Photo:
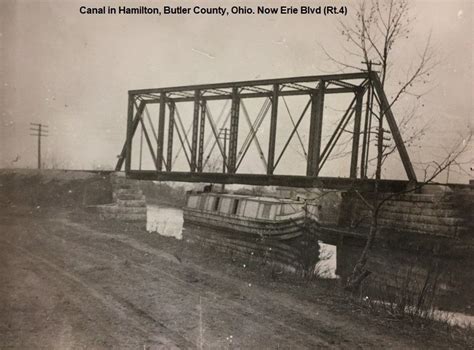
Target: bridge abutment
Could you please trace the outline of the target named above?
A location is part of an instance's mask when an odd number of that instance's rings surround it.
[[[109,179],[111,187],[112,202],[108,204],[88,206],[88,209],[99,214],[102,219],[112,219],[124,222],[134,223],[140,226],[146,227],[147,216],[147,212],[145,196],[140,188],[138,180],[130,180],[126,178],[124,173],[115,172],[109,175]]]
[[[447,186],[443,186],[438,188],[425,190],[420,193],[412,193],[396,195],[388,193],[379,193],[378,201],[389,196],[390,198],[383,203],[377,215],[378,227],[380,231],[380,238],[389,240],[396,236],[402,241],[434,238],[455,241],[464,245],[474,246],[474,191],[469,186],[459,189],[452,189]],[[314,205],[319,206],[319,216],[321,227],[330,227],[339,229],[343,236],[352,236],[365,239],[372,223],[373,212],[369,205],[374,205],[375,193],[363,193],[332,191],[314,198]]]

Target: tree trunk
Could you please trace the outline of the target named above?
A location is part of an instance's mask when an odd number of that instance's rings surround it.
[[[357,262],[354,267],[353,271],[346,284],[345,287],[346,290],[353,292],[357,291],[360,287],[361,283],[371,274],[371,271],[367,270],[366,266],[370,252],[376,237],[378,233],[378,224],[377,220],[378,216],[378,211],[374,210],[371,223],[368,237],[366,243],[362,252]]]

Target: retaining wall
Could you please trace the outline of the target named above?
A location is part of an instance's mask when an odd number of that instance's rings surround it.
[[[412,193],[394,196],[385,202],[379,211],[378,224],[382,231],[394,231],[452,238],[466,241],[474,242],[474,192],[468,188],[463,190],[425,194]],[[372,212],[358,195],[349,193],[344,196],[342,209],[340,213],[340,225],[355,227],[370,227]],[[363,196],[368,203],[373,203],[374,198],[373,194],[364,194]]]

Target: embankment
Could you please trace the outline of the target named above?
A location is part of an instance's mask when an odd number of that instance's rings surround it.
[[[82,171],[52,170],[8,169],[2,169],[0,172],[0,206],[9,206],[14,205],[18,206],[75,208],[90,205],[110,203],[112,199],[111,185],[109,179],[109,174],[105,172],[103,173]]]

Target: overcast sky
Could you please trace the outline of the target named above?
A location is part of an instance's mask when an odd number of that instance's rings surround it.
[[[325,57],[320,45],[338,57],[344,57],[341,48],[344,42],[337,29],[337,17],[311,16],[196,16],[178,17],[156,16],[88,16],[79,14],[79,6],[124,5],[122,1],[106,1],[22,0],[18,1],[2,1],[0,15],[0,78],[1,84],[0,167],[36,167],[36,140],[29,135],[29,122],[39,122],[49,124],[49,137],[44,140],[44,158],[48,166],[84,169],[113,167],[124,141],[126,122],[127,90],[143,88],[322,74],[337,69]],[[419,0],[410,2],[412,15],[416,17],[410,37],[395,49],[394,70],[401,76],[416,58],[430,33],[440,63],[433,73],[425,95],[419,103],[420,121],[415,127],[420,127],[429,121],[429,128],[423,140],[408,150],[417,168],[421,168],[423,163],[440,157],[473,128],[473,17],[472,1],[441,1]],[[451,173],[451,181],[466,182],[473,174],[466,165],[467,173]],[[239,5],[239,1],[199,1],[200,6]],[[128,4],[154,6],[164,2],[135,0]],[[287,159],[281,169],[291,168],[290,160],[300,159],[296,148],[292,149],[296,156]],[[399,163],[387,170],[396,177],[401,175]],[[332,169],[332,176],[346,176],[337,164]],[[279,5],[285,2],[267,0],[258,2],[259,5]],[[167,4],[193,5],[192,3],[167,1]],[[387,96],[397,86],[387,86]],[[295,115],[299,109],[294,102]],[[462,158],[469,161],[472,155]],[[305,4],[318,3],[308,0]],[[341,4],[352,4],[349,0]]]

